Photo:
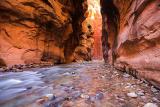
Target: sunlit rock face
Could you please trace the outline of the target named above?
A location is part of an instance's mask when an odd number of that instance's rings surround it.
[[[87,16],[86,12],[88,7],[86,1],[78,0],[28,0],[1,0],[0,3],[0,65],[8,65],[21,64],[37,62],[45,61],[55,63],[62,63],[75,61],[76,57],[82,57],[77,55],[76,47],[80,45],[79,39],[83,32],[81,23],[84,21]],[[88,57],[86,58],[81,60],[86,60]],[[89,46],[91,44],[87,42]]]
[[[102,30],[102,18],[100,10],[100,0],[88,0],[88,9],[89,15],[86,20],[88,21],[88,24],[89,22],[92,26],[94,34],[93,33],[94,41],[93,48],[92,48],[91,52],[92,58],[90,59],[95,60],[101,60],[103,59],[102,50],[102,45],[101,40],[102,32],[101,34]]]
[[[122,68],[131,74],[132,74],[137,77],[146,79],[148,81],[155,85],[155,86],[160,87],[160,32],[160,1],[158,0],[101,0],[102,11],[103,23],[103,35],[102,39],[103,45],[103,54],[106,62],[114,64],[117,68]]]

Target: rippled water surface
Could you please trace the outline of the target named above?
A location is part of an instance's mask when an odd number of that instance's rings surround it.
[[[136,107],[138,104],[141,105],[145,103],[151,99],[151,97],[148,97],[148,100],[144,101],[140,98],[135,99],[130,99],[125,96],[127,92],[145,88],[145,86],[141,86],[137,85],[137,88],[133,87],[129,90],[126,89],[126,93],[121,90],[126,86],[126,84],[130,82],[132,84],[137,84],[138,80],[134,80],[132,77],[124,78],[123,74],[116,71],[113,74],[114,69],[108,65],[104,65],[103,61],[95,61],[97,62],[80,63],[76,63],[68,65],[62,65],[50,67],[42,68],[34,68],[29,71],[17,72],[12,72],[0,73],[0,107],[65,107],[69,106],[82,107],[88,107],[93,106],[98,107],[110,105],[110,107],[120,107],[126,104],[130,104]],[[52,94],[56,97],[54,99],[50,99],[46,101],[41,103],[37,102],[38,99],[42,99],[46,94]],[[142,104],[136,103],[130,103],[136,101],[142,102]],[[123,100],[127,99],[129,102],[122,101],[121,102],[122,98]],[[117,94],[121,98],[117,99]],[[130,100],[135,100],[133,101],[130,102]],[[153,96],[151,92],[152,98]]]

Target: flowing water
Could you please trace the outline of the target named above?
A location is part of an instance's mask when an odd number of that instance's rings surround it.
[[[159,104],[159,99],[160,95],[158,90],[156,93],[151,92],[151,87],[137,80],[130,76],[124,76],[128,75],[117,71],[109,65],[104,65],[103,61],[94,61],[90,62],[80,63],[75,63],[68,65],[63,65],[41,68],[35,68],[28,71],[18,72],[12,72],[0,73],[0,107],[123,107],[121,106],[130,107],[134,107],[141,106],[148,102],[151,102],[153,97],[158,100],[155,104]],[[142,91],[148,94],[144,95],[145,101],[142,96],[137,96],[137,98],[131,98],[126,95],[127,93],[132,91],[137,92]],[[52,98],[46,97],[48,96],[52,96]]]

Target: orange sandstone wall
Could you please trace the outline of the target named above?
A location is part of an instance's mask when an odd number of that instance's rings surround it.
[[[88,54],[88,50],[84,46],[82,51],[77,49],[76,49],[80,44],[79,39],[83,32],[81,23],[84,21],[88,14],[84,15],[87,10],[88,6],[86,1],[76,0],[37,0],[1,0],[0,3],[0,65],[7,65],[22,64],[38,62],[45,61],[53,63],[62,63],[71,62],[77,59],[87,60],[89,56],[84,56],[87,54],[78,55],[84,51]],[[89,46],[92,42],[87,42]]]
[[[158,0],[101,0],[102,11],[103,23],[103,35],[102,39],[103,49],[103,55],[106,62],[106,63],[110,63],[115,65],[116,67],[125,71],[139,78],[144,79],[149,82],[160,88],[160,1]]]

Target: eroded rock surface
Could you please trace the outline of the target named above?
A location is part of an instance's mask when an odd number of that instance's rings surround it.
[[[123,68],[124,70],[137,77],[143,78],[160,88],[160,33],[160,1],[158,0],[105,0],[101,0],[102,11],[103,23],[103,35],[102,39],[103,45],[103,51],[104,57],[106,62],[114,64],[117,68],[121,69]]]
[[[87,9],[87,2],[79,0],[35,0],[1,0],[0,5],[0,65],[6,65],[23,64],[36,62],[45,61],[55,63],[61,63],[70,62],[74,61],[76,56],[75,54],[75,50],[77,46],[81,45],[79,41],[80,36],[83,34],[81,22],[82,23],[88,15],[83,13],[85,13]]]

